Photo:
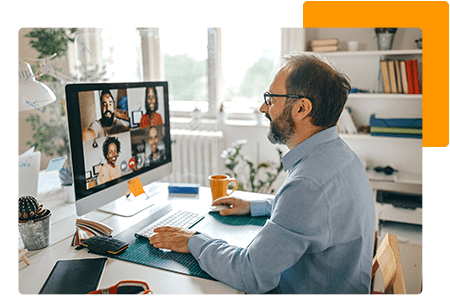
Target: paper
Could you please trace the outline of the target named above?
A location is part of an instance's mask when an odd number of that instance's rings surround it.
[[[67,156],[63,156],[63,157],[56,158],[51,160],[48,165],[46,171],[47,172],[53,171],[56,170],[60,170],[64,164],[67,158]]]
[[[128,185],[130,190],[133,194],[136,197],[144,193],[146,193],[145,192],[139,178],[137,177],[128,181]]]

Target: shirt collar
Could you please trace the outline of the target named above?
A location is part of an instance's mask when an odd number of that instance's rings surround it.
[[[298,145],[283,156],[282,161],[285,171],[289,170],[293,166],[302,159],[305,155],[309,153],[311,149],[315,147],[320,144],[328,142],[335,139],[339,137],[339,132],[338,134],[337,125],[332,127],[328,128],[317,133],[313,135]]]

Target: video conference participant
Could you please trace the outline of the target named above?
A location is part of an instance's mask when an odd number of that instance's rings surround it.
[[[146,98],[145,104],[146,112],[142,117],[140,121],[139,127],[142,128],[161,125],[164,123],[160,114],[155,111],[157,111],[159,106],[158,103],[157,90],[153,87],[147,87],[145,92]]]
[[[88,129],[82,131],[83,141],[91,140],[97,138],[105,136],[111,136],[111,135],[127,131],[130,129],[123,121],[119,119],[114,116],[115,108],[115,102],[113,96],[109,90],[103,90],[100,97],[102,118],[91,123]]]
[[[249,247],[241,248],[192,230],[173,227],[161,227],[153,230],[158,233],[150,238],[150,243],[155,247],[181,252],[190,252],[198,261],[202,269],[216,279],[247,293],[258,293],[345,294],[370,293],[371,269],[375,231],[375,211],[372,190],[364,168],[356,154],[340,137],[336,125],[347,99],[351,87],[347,76],[334,68],[323,59],[310,53],[301,53],[284,57],[285,63],[277,73],[264,97],[260,110],[270,121],[268,138],[273,144],[285,144],[290,151],[282,158],[284,168],[289,174],[273,200],[249,201],[233,197],[223,197],[214,201],[212,205],[230,205],[229,209],[221,210],[220,215],[236,215],[249,214],[253,216],[266,215],[271,216]]]
[[[150,127],[148,134],[148,140],[151,152],[148,158],[147,162],[147,166],[150,165],[163,161],[165,159],[165,155],[164,150],[157,147],[159,142],[159,136],[157,128],[153,126],[154,127]]]
[[[97,184],[101,184],[121,177],[121,172],[119,167],[116,163],[121,149],[121,145],[119,140],[114,137],[108,137],[104,142],[102,148],[103,154],[107,162],[100,168],[99,173],[97,179]]]

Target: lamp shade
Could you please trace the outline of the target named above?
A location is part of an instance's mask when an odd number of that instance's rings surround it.
[[[38,81],[36,79],[29,64],[25,62],[19,64],[19,111],[25,111],[39,108],[49,104],[56,100],[56,96],[49,87]]]

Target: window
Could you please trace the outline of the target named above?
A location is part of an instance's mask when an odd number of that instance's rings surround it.
[[[262,102],[262,95],[267,89],[274,75],[278,68],[279,59],[281,52],[281,28],[221,28],[221,70],[222,74],[221,91],[221,101],[223,101],[228,112],[251,112],[255,108],[259,108]]]
[[[77,38],[76,43],[77,57],[81,66],[81,75],[94,74],[93,78],[80,78],[81,81],[117,81],[165,80],[169,82],[169,96],[171,100],[171,111],[182,116],[198,107],[205,115],[213,117],[223,102],[226,112],[233,114],[244,113],[251,113],[260,106],[263,100],[262,95],[267,89],[278,67],[281,50],[282,29],[278,28],[178,28],[123,28],[91,29],[85,28]],[[102,74],[104,78],[97,78]]]
[[[172,103],[176,102],[178,104],[170,106],[172,111],[191,111],[196,107],[201,108],[205,113],[208,109],[208,91],[207,60],[208,56],[207,47],[207,28],[159,28],[160,37],[162,66],[162,79],[169,81],[169,96]]]
[[[138,31],[134,28],[85,28],[81,29],[75,40],[78,77],[80,81],[98,81],[117,82],[142,81],[142,62],[140,36]]]

